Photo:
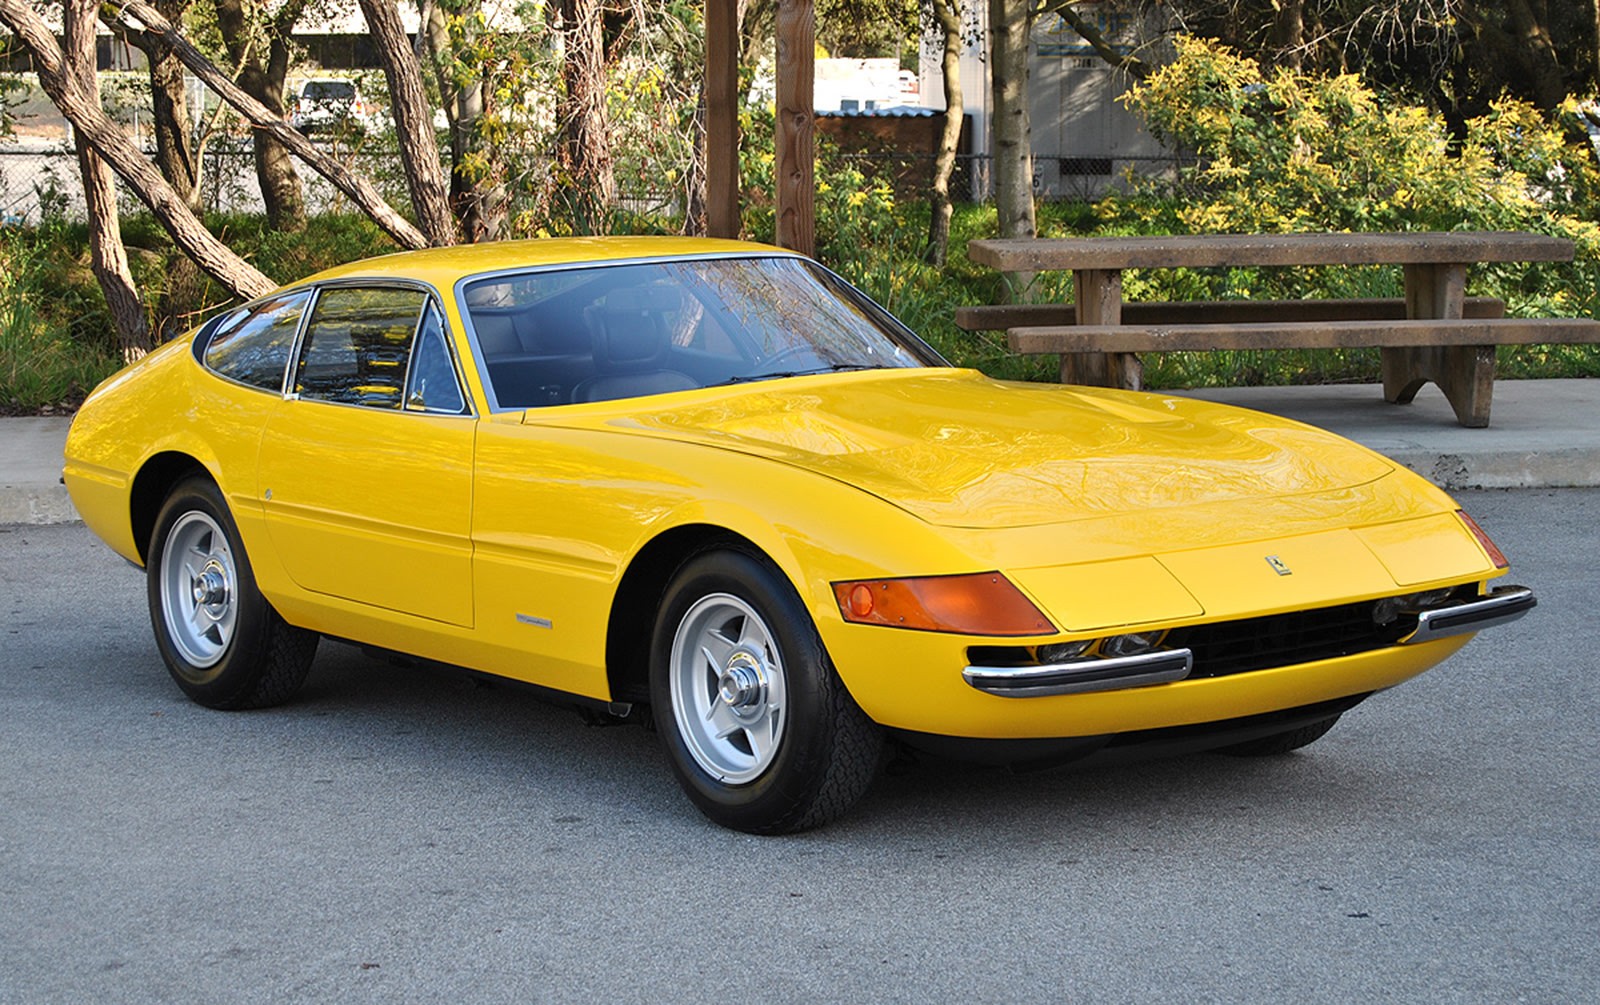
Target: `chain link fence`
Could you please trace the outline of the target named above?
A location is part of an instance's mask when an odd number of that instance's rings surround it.
[[[78,222],[87,218],[76,152],[69,141],[25,139],[0,143],[0,226],[36,226],[50,218]],[[227,137],[209,142],[201,154],[199,203],[203,212],[246,214],[264,212],[251,141]],[[368,148],[355,148],[334,142],[324,148],[352,170],[371,178],[394,205],[406,205],[403,181],[392,143],[374,143]],[[348,199],[326,180],[303,164],[297,164],[309,213],[338,212],[349,206]],[[119,182],[119,206],[125,212],[137,212],[144,208]],[[144,151],[153,158],[154,150]]]
[[[85,220],[85,210],[76,154],[68,141],[24,139],[0,143],[0,226],[36,226],[48,219]],[[1164,157],[1107,158],[1035,157],[1035,195],[1044,200],[1092,201],[1124,186],[1134,176],[1174,177],[1179,169],[1195,161],[1176,155]],[[201,157],[200,206],[203,211],[231,214],[264,212],[251,144],[248,138],[225,137],[208,142]],[[823,155],[836,162],[853,165],[869,178],[889,183],[899,201],[918,201],[930,198],[936,157],[930,154],[890,153],[850,153],[834,151]],[[371,178],[394,206],[409,205],[391,136],[358,145],[331,141],[325,148],[354,171]],[[991,196],[991,163],[987,155],[958,155],[949,189],[954,201],[980,201]],[[332,184],[302,164],[296,164],[304,185],[308,213],[339,212],[350,204]],[[670,208],[681,199],[681,191],[623,185],[618,197],[626,207]],[[135,213],[143,208],[122,188],[122,210]]]

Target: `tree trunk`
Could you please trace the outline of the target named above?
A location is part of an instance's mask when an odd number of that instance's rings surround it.
[[[990,66],[993,101],[993,172],[1000,238],[1032,238],[1036,233],[1028,92],[1028,49],[1032,23],[1029,0],[990,0],[989,13]],[[1008,296],[1020,297],[1033,280],[1029,273],[1007,273]]]
[[[183,66],[161,38],[146,32],[125,30],[128,41],[141,50],[146,57],[152,93],[154,131],[157,145],[156,161],[164,176],[177,192],[185,197],[192,209],[198,209],[200,192],[197,159],[191,140],[191,122],[188,114]],[[169,21],[180,21],[190,0],[156,0],[156,7]]]
[[[941,71],[946,105],[931,187],[929,242],[925,257],[930,264],[942,266],[946,263],[950,225],[953,213],[950,186],[964,115],[964,98],[960,79],[961,33],[961,13],[957,0],[933,0],[933,14],[942,38]]]
[[[142,0],[122,0],[117,13],[122,20],[130,16],[142,23],[146,30],[162,35],[179,58],[210,88],[251,122],[258,134],[269,133],[336,186],[404,248],[425,248],[429,242],[420,231],[385,202],[370,181],[363,177],[351,174],[345,167],[316,147],[303,135],[289,126],[280,116],[275,116],[259,101],[247,93],[213,64],[154,9]]]
[[[285,112],[281,77],[277,79],[261,61],[257,47],[250,44],[251,31],[243,0],[215,0],[216,19],[230,60],[237,69],[237,84],[274,120],[283,121]],[[252,136],[257,176],[268,220],[275,229],[297,232],[305,229],[305,210],[302,184],[282,144],[258,125]],[[124,8],[154,30],[149,20],[135,5]],[[272,48],[277,49],[284,45],[275,32],[270,32]],[[163,23],[172,28],[170,20],[163,18]]]
[[[1559,106],[1566,96],[1566,88],[1558,56],[1548,29],[1547,19],[1542,3],[1537,10],[1528,0],[1508,0],[1507,8],[1518,43],[1518,61],[1526,72],[1534,97],[1534,103],[1541,111],[1551,112]]]
[[[457,244],[458,236],[449,203],[449,188],[444,178],[419,64],[405,32],[394,0],[360,0],[360,5],[384,70],[390,94],[391,111],[415,214],[420,228],[434,247]]]
[[[691,132],[690,162],[684,178],[684,216],[682,232],[687,236],[700,237],[707,236],[707,114],[705,84],[703,79],[697,87],[696,101],[690,124]],[[708,73],[712,71],[708,64]]]
[[[1304,0],[1272,0],[1275,11],[1273,34],[1273,42],[1277,54],[1276,65],[1295,72],[1301,72],[1304,61]]]
[[[704,234],[709,237],[736,239],[742,228],[739,179],[739,59],[742,50],[740,36],[740,4],[735,0],[706,0],[705,15],[706,44],[705,51],[706,68],[702,84],[702,106],[697,109],[697,120],[702,131],[696,140],[700,145],[704,203]],[[691,206],[694,190],[691,186]]]
[[[274,204],[268,203],[268,219],[281,229],[292,232],[304,231],[306,224],[306,212],[302,185],[289,148],[273,134],[257,132],[254,145],[257,174],[265,192],[269,186],[274,194],[276,213],[271,209]],[[286,118],[285,91],[292,56],[288,40],[303,4],[291,4],[281,9],[269,31],[268,60],[260,69],[258,99],[279,122]]]
[[[582,234],[603,233],[608,229],[608,217],[616,195],[605,102],[602,15],[599,0],[561,0],[562,34],[565,50],[563,69],[564,93],[557,113],[564,135],[561,157],[564,185],[573,216],[573,232]]]
[[[72,124],[80,142],[87,142],[124,179],[167,230],[179,247],[215,280],[245,299],[268,293],[278,285],[244,261],[209,233],[158,171],[115,123],[107,117],[96,100],[92,100],[65,74],[62,53],[51,30],[27,0],[0,0],[0,18],[29,50],[42,88]]]
[[[422,27],[418,37],[425,47],[440,93],[441,103],[449,125],[451,166],[449,201],[467,242],[495,240],[502,236],[506,225],[506,198],[502,185],[473,164],[495,161],[479,126],[485,112],[485,68],[462,85],[454,73],[456,44],[451,38],[442,6],[423,0]],[[469,49],[476,39],[476,11],[481,8],[481,0],[469,0],[462,23],[467,36],[462,40]]]
[[[77,152],[84,188],[90,238],[92,269],[105,296],[125,362],[134,360],[150,349],[147,317],[129,268],[129,263],[121,238],[114,175],[108,166],[80,136]],[[94,47],[98,0],[66,0],[63,11],[64,71],[71,84],[97,106],[99,101]]]

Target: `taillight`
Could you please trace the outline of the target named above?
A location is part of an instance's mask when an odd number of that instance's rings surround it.
[[[1508,568],[1509,562],[1505,556],[1488,536],[1465,511],[1457,509],[1456,514],[1481,545],[1497,569]]]
[[[1044,614],[1015,586],[997,571],[978,574],[836,582],[832,584],[843,618],[854,623],[982,636],[1018,636],[1051,634],[1057,631]]]

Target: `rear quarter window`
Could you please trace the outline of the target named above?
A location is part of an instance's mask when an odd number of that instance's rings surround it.
[[[281,393],[289,360],[309,292],[295,291],[290,293],[272,296],[245,306],[224,317],[217,325],[203,348],[202,361],[207,368],[223,377],[265,390]]]

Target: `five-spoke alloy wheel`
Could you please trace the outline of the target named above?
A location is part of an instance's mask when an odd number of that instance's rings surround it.
[[[721,593],[704,596],[688,610],[675,632],[669,668],[674,720],[680,723],[687,748],[701,769],[723,782],[737,785],[754,780],[773,763],[786,723],[785,670],[768,626],[748,603],[734,595]]]
[[[159,570],[160,609],[170,641],[183,657],[186,667],[200,671],[196,676],[203,680],[226,652],[236,625],[238,613],[237,568],[225,532],[211,516],[200,509],[184,512],[168,532]]]

